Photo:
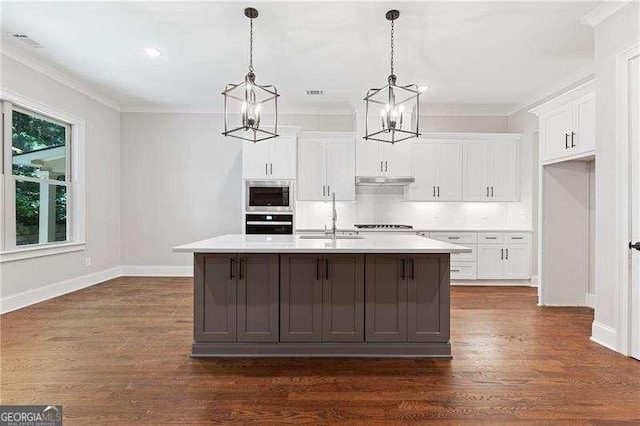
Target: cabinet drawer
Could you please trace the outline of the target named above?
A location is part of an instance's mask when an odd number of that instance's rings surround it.
[[[478,234],[478,243],[485,244],[502,244],[504,241],[504,233],[497,232],[493,233],[484,232]]]
[[[526,244],[530,243],[531,239],[531,234],[524,232],[516,232],[512,233],[504,233],[505,239],[504,237],[504,242],[508,244]]]
[[[442,241],[449,242],[453,244],[458,244],[462,245],[467,244],[477,244],[477,233],[473,232],[431,232],[431,238]]]
[[[477,249],[477,245],[473,244],[459,244],[472,250],[470,253],[451,253],[451,262],[458,261],[476,262],[477,258],[476,255]]]
[[[477,276],[477,269],[476,271],[477,264],[474,262],[451,262],[450,269],[450,280],[476,280]]]

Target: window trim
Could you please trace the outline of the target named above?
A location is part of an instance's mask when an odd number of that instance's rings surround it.
[[[7,200],[8,192],[14,195],[15,191],[6,191],[7,185],[15,183],[15,178],[12,174],[11,161],[11,141],[5,141],[3,136],[2,152],[0,197],[4,220],[0,227],[0,263],[30,258],[78,251],[86,249],[86,177],[85,158],[86,128],[85,121],[78,117],[29,98],[4,89],[0,89],[0,98],[4,120],[3,125],[3,135],[11,135],[11,118],[7,119],[7,112],[15,105],[17,110],[40,115],[45,119],[49,119],[69,127],[70,131],[67,136],[67,160],[70,172],[65,181],[71,208],[68,212],[67,241],[56,243],[37,244],[25,246],[8,245],[9,237],[15,237],[15,214],[15,200]]]

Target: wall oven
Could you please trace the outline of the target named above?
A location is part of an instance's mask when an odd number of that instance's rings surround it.
[[[293,234],[293,214],[246,214],[245,219],[245,234],[276,234],[289,235]]]
[[[246,181],[246,190],[245,194],[246,202],[246,206],[245,210],[248,212],[293,212],[294,208],[293,181],[266,181]]]

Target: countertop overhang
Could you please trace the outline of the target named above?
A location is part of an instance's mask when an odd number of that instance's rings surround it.
[[[302,239],[296,235],[255,235],[228,234],[179,246],[173,248],[173,252],[200,253],[468,253],[472,251],[468,248],[415,235],[369,235],[359,239]]]

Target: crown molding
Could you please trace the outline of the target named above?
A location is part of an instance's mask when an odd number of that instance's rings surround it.
[[[3,41],[0,46],[0,53],[44,75],[65,85],[70,88],[91,98],[117,111],[121,110],[119,102],[76,77],[51,65],[40,59],[12,45],[8,41]]]
[[[590,25],[591,27],[595,27],[628,4],[632,0],[605,0],[581,18],[581,23],[584,25]]]
[[[589,65],[556,84],[547,87],[525,101],[518,104],[511,110],[506,113],[507,117],[523,110],[527,112],[537,106],[542,104],[555,97],[563,93],[581,86],[595,80],[595,74],[593,65]]]

